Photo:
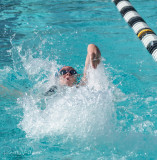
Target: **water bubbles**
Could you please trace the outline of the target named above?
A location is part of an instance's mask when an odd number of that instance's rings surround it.
[[[23,119],[20,123],[20,127],[25,131],[28,137],[32,137],[36,138],[39,137],[43,137],[47,135],[64,135],[72,138],[75,137],[81,138],[93,137],[97,138],[98,136],[103,135],[112,130],[113,123],[114,107],[114,97],[112,93],[112,89],[110,89],[108,80],[103,67],[102,63],[96,70],[92,69],[89,69],[88,76],[88,81],[87,85],[78,88],[74,87],[64,87],[56,94],[52,96],[48,97],[44,97],[39,92],[43,91],[45,87],[49,85],[54,82],[53,76],[48,82],[48,84],[42,84],[40,80],[39,80],[37,85],[32,89],[38,88],[38,93],[34,95],[33,92],[29,95],[25,96],[19,100],[19,104],[23,107],[24,115]],[[34,67],[29,65],[33,71],[29,70],[29,68],[25,67],[28,71],[35,75],[38,71]],[[41,67],[43,63],[40,59],[40,63]],[[35,64],[31,60],[30,63]]]

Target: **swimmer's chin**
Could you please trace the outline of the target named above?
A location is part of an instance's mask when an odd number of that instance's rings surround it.
[[[67,81],[67,83],[62,83],[59,85],[64,86],[66,86],[71,87],[75,85],[72,83],[68,83],[70,81]]]

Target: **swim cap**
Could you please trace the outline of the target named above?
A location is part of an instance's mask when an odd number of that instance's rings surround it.
[[[62,68],[61,66],[55,74],[55,78],[56,76],[58,79],[59,76],[59,72],[64,66]]]

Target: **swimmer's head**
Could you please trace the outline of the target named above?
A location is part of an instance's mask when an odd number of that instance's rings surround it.
[[[76,85],[77,79],[77,75],[76,77],[77,73],[76,71],[73,67],[67,66],[65,66],[61,68],[58,73],[60,85],[63,85],[70,86],[70,87],[74,85],[75,83]]]

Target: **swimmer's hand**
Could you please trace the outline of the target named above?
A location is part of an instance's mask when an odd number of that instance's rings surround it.
[[[90,63],[93,68],[96,69],[98,65],[100,62],[101,54],[99,48],[93,44],[89,44],[91,45],[88,45],[87,52],[88,52],[87,56],[90,56],[88,58],[90,59]]]
[[[101,54],[99,49],[96,45],[92,44],[89,44],[87,50],[87,54],[85,63],[84,74],[82,80],[83,83],[87,81],[87,75],[86,77],[88,66],[89,68],[89,64],[92,68],[96,69],[98,65],[100,62],[101,58]]]
[[[99,49],[96,45],[92,44],[89,44],[87,50],[87,55],[85,65],[85,71],[84,69],[85,73],[87,69],[89,65],[91,65],[95,70],[100,62],[101,56],[101,54]]]

